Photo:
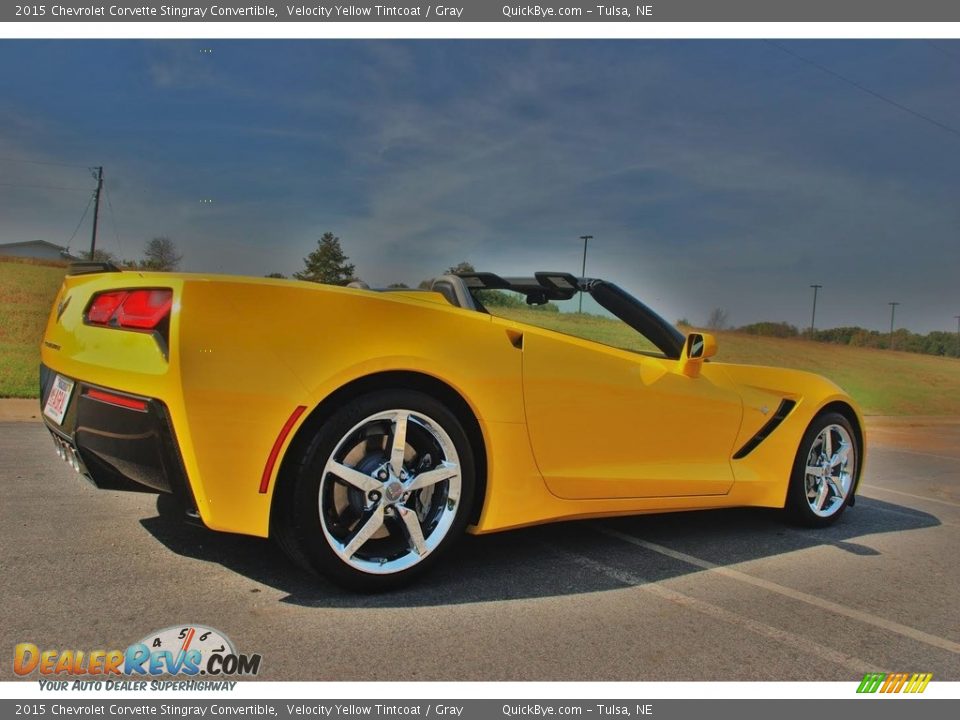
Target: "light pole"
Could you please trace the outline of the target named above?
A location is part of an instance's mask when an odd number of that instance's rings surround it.
[[[894,328],[894,320],[895,310],[896,306],[900,304],[899,302],[890,302],[888,303],[891,307],[890,335],[890,350],[894,349],[894,338],[893,334]]]
[[[585,278],[585,269],[588,240],[593,239],[593,235],[584,235],[579,237],[584,241],[583,258],[582,267],[581,280]],[[582,305],[583,291],[581,288],[579,295],[579,302],[578,313],[582,313]]]
[[[958,316],[953,316],[958,320],[957,335],[957,355],[960,359],[960,315],[956,315]]]
[[[822,288],[823,286],[819,284],[813,284],[809,286],[814,290],[812,315],[810,331],[810,336],[812,341],[815,328],[815,319],[817,296],[818,290]]]

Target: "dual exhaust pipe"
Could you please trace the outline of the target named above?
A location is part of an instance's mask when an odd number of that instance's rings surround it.
[[[53,436],[56,451],[58,456],[75,470],[79,474],[83,472],[83,464],[76,449],[71,445],[57,436]]]

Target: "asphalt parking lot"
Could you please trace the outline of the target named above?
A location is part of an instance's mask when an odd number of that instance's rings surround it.
[[[387,595],[357,596],[300,573],[270,541],[211,533],[159,512],[156,495],[96,491],[57,458],[46,430],[37,422],[0,422],[0,655],[0,679],[12,679],[13,645],[29,640],[42,648],[122,648],[155,630],[182,623],[202,623],[224,631],[240,651],[262,653],[264,680],[855,680],[868,671],[932,672],[937,680],[960,680],[960,564],[960,420],[874,423],[864,485],[855,508],[829,530],[811,531],[785,526],[775,512],[755,510],[714,511],[559,524],[465,539],[443,566],[411,588]]]

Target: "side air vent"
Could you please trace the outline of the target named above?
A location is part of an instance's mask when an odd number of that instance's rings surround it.
[[[796,405],[796,401],[783,399],[772,418],[749,440],[733,455],[733,459],[741,459],[745,457],[764,441],[782,422],[789,414]]]

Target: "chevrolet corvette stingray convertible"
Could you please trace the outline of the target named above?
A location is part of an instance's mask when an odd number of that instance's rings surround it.
[[[556,520],[740,506],[783,508],[797,523],[828,525],[854,500],[864,455],[864,425],[853,400],[827,379],[800,371],[718,363],[715,338],[700,331],[685,335],[614,283],[552,271],[516,278],[480,272],[441,276],[429,290],[375,290],[278,279],[121,271],[108,264],[73,265],[55,302],[42,340],[41,413],[59,455],[101,489],[136,489],[175,495],[189,517],[214,530],[276,538],[295,561],[344,585],[369,590],[389,588],[425,571],[465,532],[486,533]]]

